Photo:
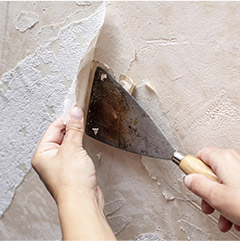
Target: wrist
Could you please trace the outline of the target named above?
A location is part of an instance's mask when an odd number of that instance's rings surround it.
[[[62,220],[67,220],[69,219],[65,217],[71,217],[76,216],[80,217],[77,219],[84,219],[81,221],[85,221],[85,218],[91,216],[100,216],[104,217],[103,213],[98,206],[97,201],[95,195],[89,194],[83,196],[83,194],[80,198],[78,195],[68,195],[61,199],[58,203],[58,210],[61,223],[62,223]]]
[[[75,193],[69,192],[59,199],[58,204],[58,209],[61,226],[62,230],[63,240],[115,240],[115,237],[110,228],[101,209],[98,205],[96,192],[87,191],[85,192],[81,192],[81,196]]]
[[[59,217],[61,225],[63,240],[97,240],[98,236],[103,236],[105,240],[105,230],[103,233],[101,230],[109,229],[107,222],[104,215],[102,211],[99,207],[97,203],[97,199],[94,195],[88,194],[80,198],[74,195],[69,195],[68,197],[61,200],[58,205],[58,209]],[[93,229],[95,231],[92,233]]]
[[[70,189],[66,190],[62,190],[61,193],[58,194],[56,200],[58,206],[65,206],[70,204],[74,205],[75,204],[79,205],[81,204],[85,205],[87,204],[92,205],[97,203],[97,200],[96,191],[90,190],[89,189],[85,190],[75,190]]]

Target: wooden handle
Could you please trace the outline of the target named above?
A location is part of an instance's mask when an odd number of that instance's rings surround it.
[[[189,174],[193,173],[202,174],[214,181],[218,181],[218,179],[209,166],[208,166],[203,162],[195,157],[191,155],[188,155],[184,156],[179,165],[182,170],[185,174]]]

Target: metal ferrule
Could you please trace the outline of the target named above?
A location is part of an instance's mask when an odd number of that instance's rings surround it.
[[[178,165],[179,165],[181,161],[185,156],[185,154],[179,151],[175,151],[172,156],[172,158],[171,158],[173,162],[174,162]]]

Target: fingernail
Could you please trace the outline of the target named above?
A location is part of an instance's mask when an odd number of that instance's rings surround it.
[[[75,107],[72,108],[71,113],[71,119],[75,120],[79,120],[78,121],[83,119],[83,113],[79,108],[75,106]]]
[[[185,175],[184,182],[185,185],[188,189],[190,187],[192,180],[192,176],[191,175],[187,175],[186,177]]]

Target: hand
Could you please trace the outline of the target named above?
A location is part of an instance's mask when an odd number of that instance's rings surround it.
[[[97,185],[95,168],[93,162],[84,149],[82,144],[83,140],[84,127],[83,112],[78,107],[74,107],[71,111],[70,117],[65,127],[61,118],[52,123],[44,135],[36,151],[32,160],[32,165],[49,191],[52,195],[58,205],[59,215],[62,231],[63,239],[70,240],[116,240],[114,235],[105,218],[103,213],[104,205],[103,195],[100,189]]]
[[[207,214],[211,214],[216,208],[220,213],[218,224],[219,229],[223,232],[228,232],[234,223],[236,230],[240,231],[240,190],[239,186],[240,180],[240,154],[233,150],[221,149],[213,147],[207,147],[196,154],[196,157],[200,159],[212,168],[213,172],[215,173],[218,178],[219,182],[213,181],[202,175],[198,174],[191,174],[185,177],[184,181],[186,186],[195,194],[202,198],[202,211]]]
[[[77,198],[82,199],[82,198],[90,195],[96,198],[100,208],[103,212],[104,206],[104,202],[102,193],[97,185],[96,178],[96,173],[94,165],[91,159],[83,148],[82,142],[83,140],[84,129],[83,112],[77,107],[73,107],[66,127],[61,118],[58,119],[51,124],[44,135],[36,151],[32,160],[32,165],[51,194],[58,204],[68,198]]]

